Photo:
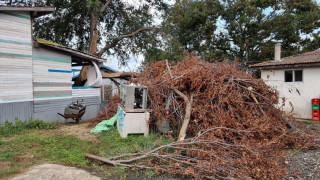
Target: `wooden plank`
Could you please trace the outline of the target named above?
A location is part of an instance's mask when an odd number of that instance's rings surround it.
[[[0,27],[0,34],[4,36],[2,37],[6,37],[10,36],[22,38],[29,38],[25,36],[27,35],[26,34],[25,32],[21,32],[8,30],[2,29]]]
[[[6,47],[1,47],[0,45],[0,57],[3,54],[5,54],[9,56],[11,53],[13,57],[14,56],[18,54],[19,55],[24,56],[22,55],[27,56],[25,55],[29,56],[32,56],[32,51],[30,50],[26,47],[25,50],[15,49],[8,48]]]
[[[34,60],[33,63],[34,69],[44,69],[44,68],[46,69],[50,68],[55,69],[59,69],[70,70],[71,69],[71,65],[67,63],[55,62],[53,62],[49,61],[51,62],[40,60]]]
[[[2,15],[6,15],[16,18],[24,19],[29,20],[31,20],[29,12],[27,15],[26,12],[12,13],[14,12],[8,11],[2,11],[4,10],[0,11],[1,16]]]
[[[72,96],[75,97],[80,97],[95,96],[100,96],[100,88],[89,88],[85,89],[72,89]]]
[[[72,93],[72,86],[70,85],[68,86],[54,86],[44,87],[40,87],[34,86],[34,91],[39,91],[37,92],[45,91],[43,92],[48,91],[71,91]]]
[[[0,32],[0,96],[1,102],[29,101],[33,99],[32,71],[32,57],[31,22],[29,13],[25,12],[18,13],[4,12],[0,12],[0,25],[1,23]]]
[[[6,21],[12,21],[23,24],[28,25],[30,26],[31,24],[31,20],[21,18],[17,18],[13,16],[11,16],[7,14],[0,14],[0,16],[1,20]]]
[[[35,82],[33,83],[34,87],[70,87],[72,90],[72,83],[70,82]]]
[[[29,36],[28,35],[28,31],[30,35],[31,33],[31,28],[30,30],[26,28],[17,29],[17,27],[11,25],[7,25],[5,26],[0,26],[0,30],[3,31],[7,31],[17,33],[25,34],[25,38],[29,38],[30,37],[31,40],[31,36]],[[3,35],[2,37],[1,35],[1,38],[5,38],[6,36],[7,35]]]
[[[32,55],[32,46],[26,45],[22,45],[6,43],[1,42],[1,38],[0,41],[0,50],[4,50],[3,49],[5,50],[1,52],[5,52],[10,53],[10,50],[12,53],[25,54]]]
[[[71,62],[71,57],[70,53],[66,53],[58,50],[46,48],[41,48],[42,47],[38,48],[34,48],[33,50],[33,54],[37,56],[44,56],[55,57],[63,59],[69,59]]]
[[[30,11],[32,12],[36,11],[37,12],[54,12],[54,8],[52,7],[23,7],[6,6],[1,6],[0,9],[2,11],[7,11],[14,12],[16,14],[24,15],[28,15]]]
[[[59,91],[35,91],[33,92],[34,96],[51,96],[51,95],[54,97],[58,97],[60,96],[53,96],[55,95],[61,95],[66,96],[64,95],[69,95],[71,96],[72,91],[68,90],[63,90]]]
[[[11,21],[6,20],[2,19],[0,19],[0,23],[2,24],[1,29],[2,29],[6,30],[4,29],[13,30],[15,33],[16,31],[21,32],[21,30],[24,30],[26,35],[30,34],[31,36],[30,32],[31,34],[31,22],[30,24],[26,24],[15,22],[14,19]],[[18,28],[20,29],[17,29]]]

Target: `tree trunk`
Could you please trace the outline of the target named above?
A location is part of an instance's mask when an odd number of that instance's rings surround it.
[[[93,55],[97,54],[96,53],[97,44],[98,34],[97,26],[98,16],[97,14],[91,13],[90,18],[90,41],[88,54]],[[81,70],[79,78],[77,79],[75,83],[78,85],[82,85],[82,82],[86,80],[87,78],[87,70],[88,66],[83,66]]]
[[[182,92],[175,88],[173,88],[174,92],[184,99],[185,104],[186,102],[185,115],[184,120],[179,133],[178,139],[179,141],[184,140],[184,139],[186,135],[187,128],[189,124],[190,120],[192,107],[193,99],[193,92],[191,93],[190,98],[190,99],[184,94]]]
[[[97,26],[98,16],[97,14],[91,13],[90,18],[90,38],[89,51],[88,53],[92,55],[95,55],[96,53],[97,44],[98,34]]]

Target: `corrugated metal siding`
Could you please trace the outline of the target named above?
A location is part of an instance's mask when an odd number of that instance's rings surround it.
[[[25,12],[10,12],[0,11],[0,103],[16,102],[23,101],[32,101],[33,97],[32,70],[32,51],[31,28],[31,22],[29,13]]]
[[[82,118],[82,120],[88,120],[93,118],[96,117],[98,112],[99,112],[100,108],[100,104],[96,104],[98,105],[91,105],[86,107],[86,111]]]
[[[65,99],[49,100],[35,101],[34,104],[34,111],[35,113],[42,112],[53,111],[51,110],[59,109],[63,108],[72,103],[71,98],[68,99]]]
[[[27,120],[32,117],[33,107],[33,102],[16,102],[12,103],[0,104],[0,122],[2,123],[6,121],[7,120],[10,122],[14,122],[15,120],[15,118],[19,118],[21,120]]]
[[[65,119],[56,113],[59,113],[63,114],[65,106],[69,104],[70,101],[71,103],[71,99],[69,99],[69,101],[62,100],[59,102],[60,104],[53,105],[52,103],[50,107],[48,107],[45,105],[41,106],[39,103],[34,106],[33,102],[16,102],[12,103],[0,104],[0,123],[4,123],[7,119],[10,122],[14,122],[16,118],[17,118],[24,121],[30,119],[31,117],[34,119],[40,119],[46,122],[59,122],[64,123]],[[97,113],[99,112],[100,104],[95,104],[97,105],[87,105],[86,110],[86,112],[82,118],[82,120],[88,120],[92,118],[96,117]],[[37,108],[34,111],[33,107]],[[71,119],[67,120],[72,122],[72,120]],[[45,101],[42,102],[45,104]]]
[[[46,122],[57,122],[57,121],[62,123],[65,122],[65,119],[56,113],[59,113],[64,114],[64,108],[66,107],[58,107],[56,108],[50,108],[49,111],[35,112],[33,114],[33,118],[36,119],[40,119]]]
[[[84,88],[82,89],[72,89],[72,95],[73,99],[75,97],[83,97],[96,96],[100,96],[100,88]]]
[[[51,111],[38,112],[33,114],[33,118],[36,119],[41,119],[45,121],[46,122],[57,122],[57,121],[62,123],[65,122],[65,119],[56,113],[60,113],[63,114],[64,112],[64,107],[60,107],[62,108],[51,108]],[[99,111],[99,109],[100,105],[91,105],[86,107],[86,111],[81,120],[88,120],[95,117]],[[72,122],[73,121],[72,119],[68,119],[68,122]]]
[[[77,102],[78,101],[82,103],[82,104],[87,106],[89,105],[93,105],[100,104],[100,96],[91,96],[89,97],[73,97],[72,100],[73,102]],[[82,101],[83,99],[83,103]]]
[[[71,61],[71,55],[67,54],[53,50],[41,48],[33,48],[33,71],[34,93],[34,102],[38,101],[58,99],[71,99],[72,93],[72,84]]]

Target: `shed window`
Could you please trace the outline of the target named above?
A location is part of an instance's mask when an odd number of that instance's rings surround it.
[[[302,82],[303,80],[303,71],[301,70],[286,70],[285,73],[285,82]]]

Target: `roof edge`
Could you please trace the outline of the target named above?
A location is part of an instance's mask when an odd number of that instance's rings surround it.
[[[32,18],[36,18],[42,16],[53,13],[55,10],[55,8],[53,7],[20,7],[4,6],[0,6],[0,11],[4,11],[19,12],[31,12],[30,14]]]
[[[319,66],[320,68],[320,62],[312,62],[308,63],[304,63],[288,64],[273,65],[257,66],[252,65],[247,68],[252,69],[259,69],[263,70],[274,69],[282,69],[293,68],[310,67],[317,67]]]
[[[67,47],[61,45],[56,43],[52,42],[37,38],[36,40],[35,38],[35,43],[38,43],[42,45],[63,51],[69,53],[73,56],[75,56],[87,59],[89,60],[103,63],[107,60],[96,56],[91,55],[87,53],[83,52]]]
[[[10,6],[0,6],[0,11],[22,11],[39,12],[50,12],[50,13],[55,11],[55,8],[53,7],[48,7],[50,6],[44,7],[26,7]]]

